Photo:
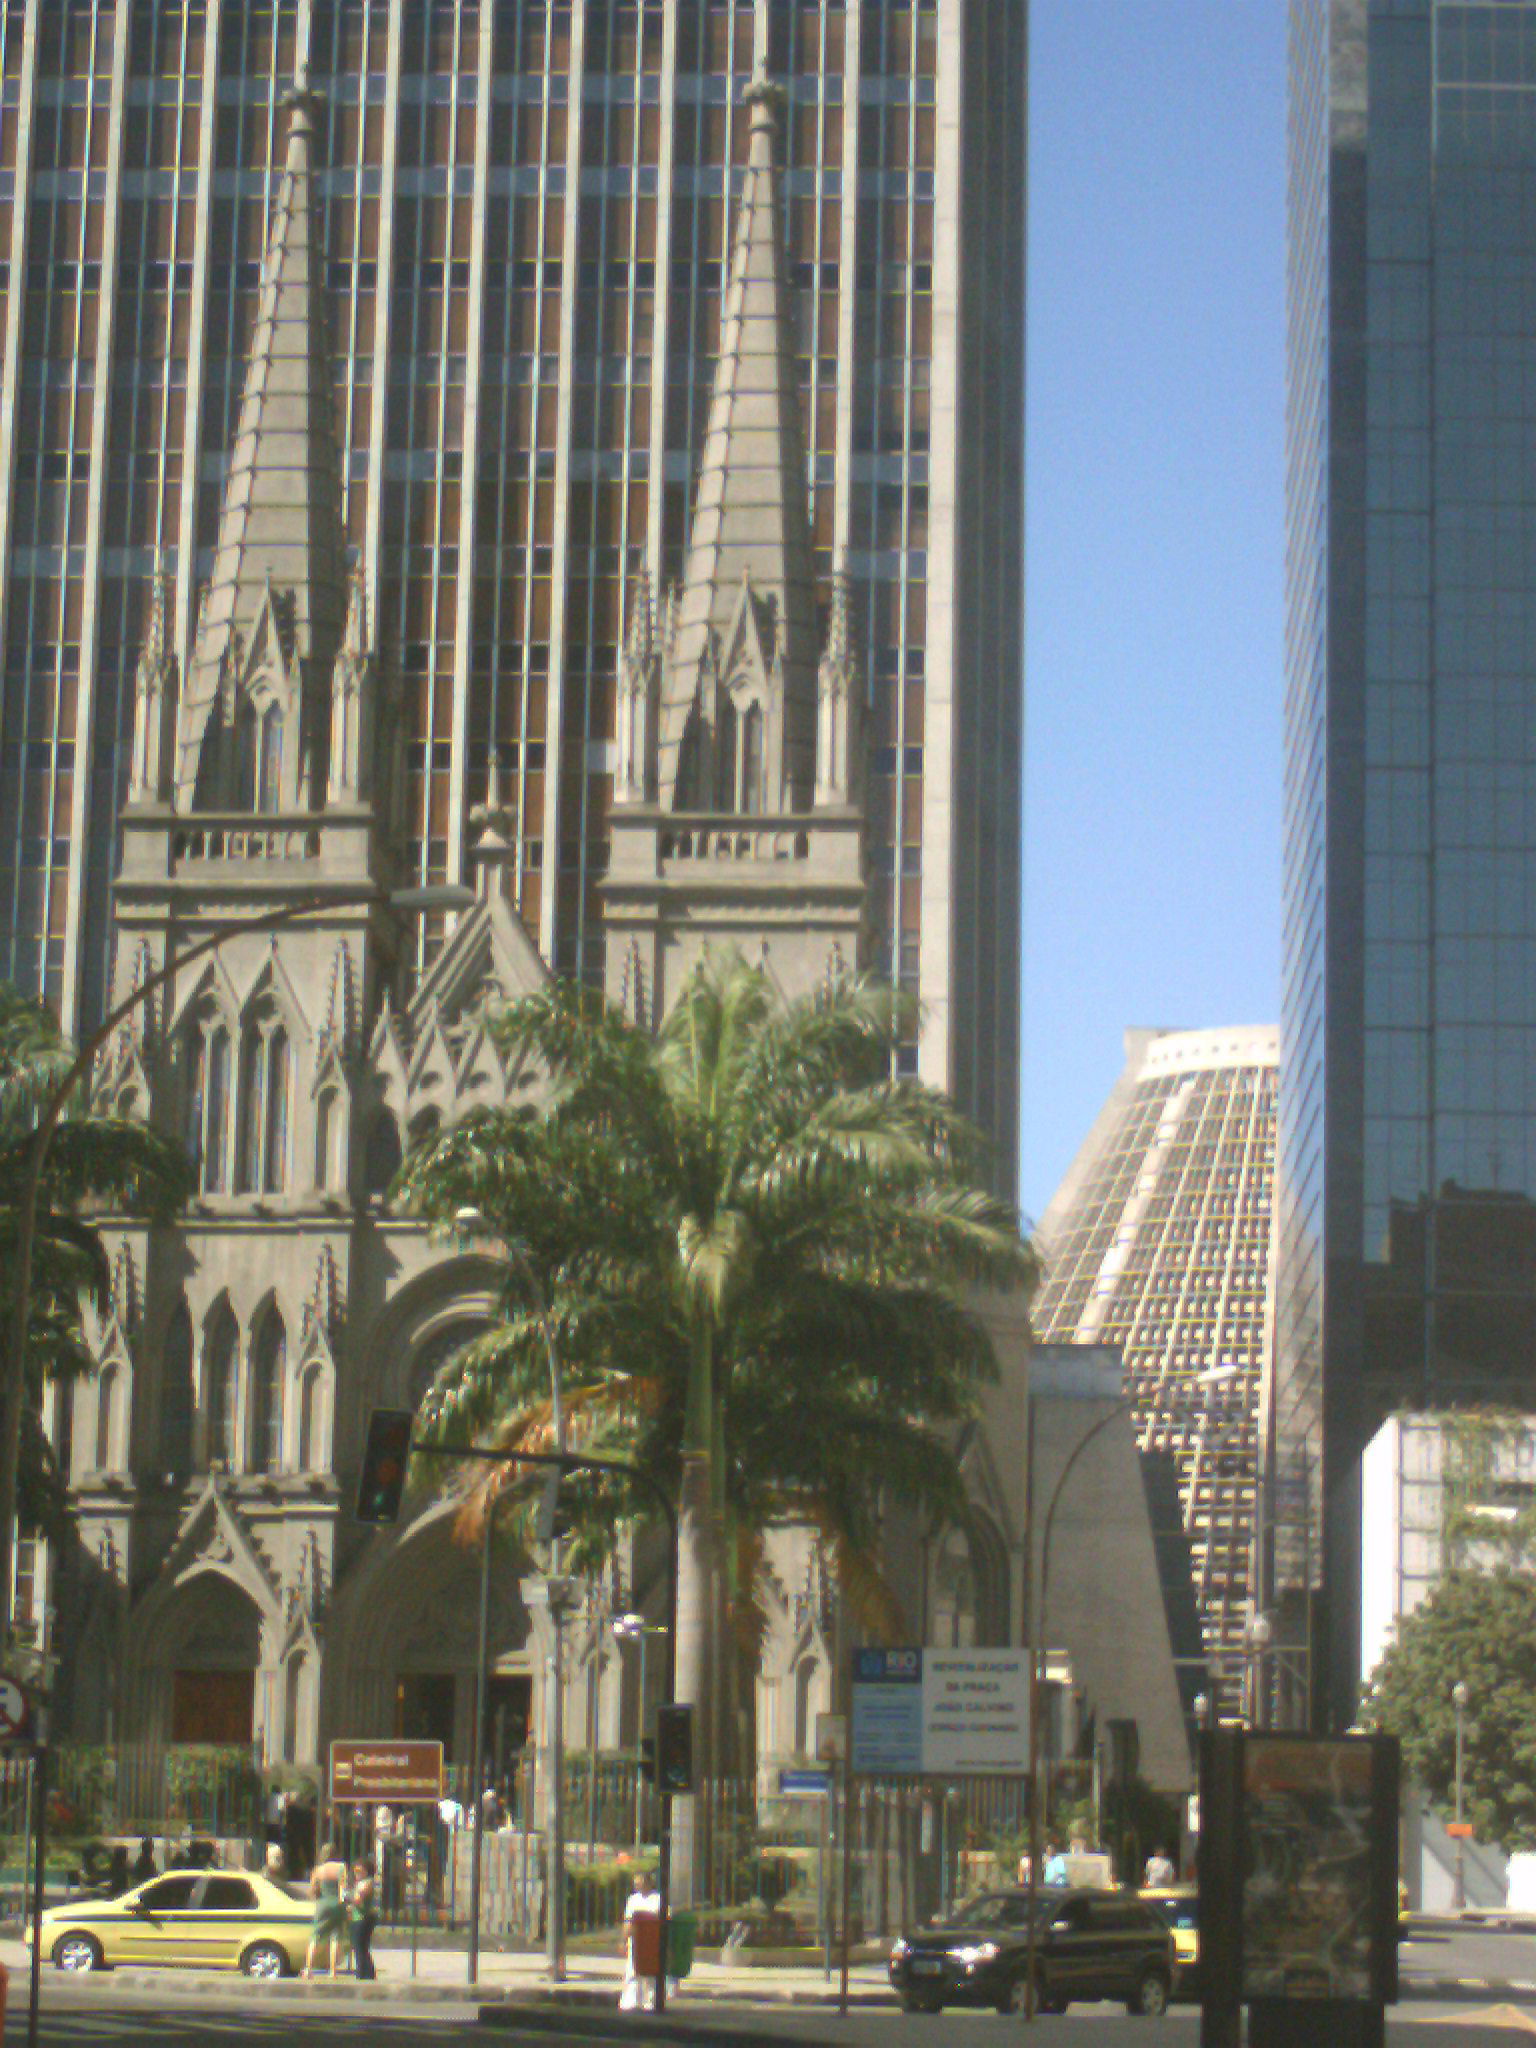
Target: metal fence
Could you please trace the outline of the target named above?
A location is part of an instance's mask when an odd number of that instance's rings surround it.
[[[846,1816],[839,1786],[816,1790],[816,1773],[802,1771],[798,1796],[741,1779],[714,1780],[696,1793],[700,1858],[696,1910],[702,1947],[821,1950],[829,1954],[839,1923],[846,1846],[851,1939],[878,1940],[988,1884],[1013,1882],[1025,1824],[1024,1789],[1017,1780],[858,1782]],[[482,1798],[482,1828],[473,1826],[466,1772],[449,1769],[442,1807],[343,1806],[303,1811],[302,1843],[331,1839],[350,1861],[367,1856],[378,1871],[383,1922],[439,1945],[461,1939],[467,1929],[474,1854],[481,1855],[482,1930],[490,1946],[528,1946],[542,1939],[545,1907],[545,1800],[540,1758],[530,1748]],[[254,1757],[245,1749],[174,1745],[159,1750],[63,1745],[50,1752],[50,1880],[58,1885],[109,1880],[112,1853],[148,1835],[161,1868],[188,1859],[259,1865],[271,1838],[284,1839]],[[656,1862],[657,1802],[630,1752],[567,1755],[563,1775],[567,1931],[574,1943],[617,1936],[635,1869]],[[0,1887],[12,1902],[21,1896],[30,1836],[30,1762],[0,1758]]]

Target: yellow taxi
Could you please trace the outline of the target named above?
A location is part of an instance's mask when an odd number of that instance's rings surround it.
[[[1175,1976],[1172,1995],[1176,1999],[1190,1999],[1198,1996],[1199,1929],[1198,1924],[1198,1888],[1192,1885],[1177,1885],[1141,1891],[1140,1896],[1158,1912],[1172,1930],[1175,1946]]]
[[[41,1950],[61,1971],[86,1972],[120,1964],[163,1964],[213,1969],[239,1969],[254,1978],[281,1978],[302,1967],[310,1940],[313,1906],[261,1873],[199,1870],[153,1877],[113,1900],[87,1894],[42,1913]]]

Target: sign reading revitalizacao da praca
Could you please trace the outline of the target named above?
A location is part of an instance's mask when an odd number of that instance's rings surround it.
[[[1030,1655],[1025,1649],[958,1649],[904,1648],[855,1650],[853,1663],[851,1768],[856,1775],[1021,1776],[1028,1770]]]

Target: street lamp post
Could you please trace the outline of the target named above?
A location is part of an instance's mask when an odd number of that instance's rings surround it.
[[[1470,1696],[1467,1684],[1458,1680],[1453,1687],[1451,1694],[1455,1721],[1455,1751],[1454,1816],[1457,1827],[1455,1849],[1452,1904],[1455,1911],[1462,1911],[1466,1906],[1465,1883],[1465,1839],[1460,1830],[1463,1825],[1465,1712]]]
[[[552,1983],[565,1980],[565,1880],[563,1775],[564,1657],[564,1622],[570,1591],[561,1574],[561,1543],[558,1531],[551,1531],[546,1588],[553,1642],[548,1667],[547,1715],[549,1768],[546,1838],[546,1966]],[[549,1374],[552,1425],[556,1454],[563,1458],[567,1452],[567,1429],[560,1362],[545,1293],[524,1247],[514,1239],[500,1238],[503,1252],[521,1271],[533,1297]],[[455,1226],[465,1235],[496,1233],[482,1210],[468,1205],[455,1212]]]
[[[41,1181],[53,1135],[74,1092],[113,1033],[146,1000],[195,962],[236,937],[273,931],[305,918],[374,904],[407,913],[470,908],[476,900],[473,891],[455,884],[386,891],[373,887],[314,893],[264,913],[227,922],[177,953],[130,992],[81,1043],[70,1067],[41,1107],[27,1145],[18,1194],[12,1302],[4,1371],[3,1430],[0,1434],[0,1652],[9,1648],[11,1634],[15,1529],[21,1424],[26,1397],[26,1365],[37,1218]]]
[[[644,1774],[640,1758],[640,1746],[644,1739],[647,1690],[647,1638],[653,1634],[665,1634],[665,1628],[647,1623],[640,1613],[630,1612],[614,1619],[611,1626],[615,1637],[619,1642],[634,1641],[638,1644],[637,1755],[635,1785],[634,1850],[637,1858],[643,1848]]]

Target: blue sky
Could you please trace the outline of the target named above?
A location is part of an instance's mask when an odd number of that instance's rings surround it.
[[[1273,1019],[1278,1005],[1283,546],[1285,6],[1268,0],[1032,0],[1028,359],[1023,1207],[1039,1216],[1120,1069],[1127,1025],[1233,1025]]]

